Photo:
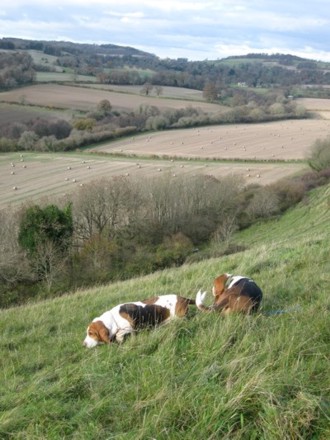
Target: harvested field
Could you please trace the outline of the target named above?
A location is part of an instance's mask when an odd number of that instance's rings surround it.
[[[64,195],[94,179],[121,175],[131,179],[168,173],[174,178],[182,173],[205,174],[220,177],[228,175],[239,175],[245,178],[246,183],[267,184],[298,172],[307,167],[303,161],[316,139],[326,137],[330,132],[330,121],[325,119],[309,119],[256,124],[225,125],[190,129],[172,130],[141,135],[116,141],[91,149],[90,153],[50,154],[24,153],[24,163],[18,153],[0,155],[0,207],[12,202],[16,204],[28,200],[37,200],[49,195]],[[118,89],[116,93],[92,88],[73,87],[54,85],[38,85],[0,94],[0,100],[20,101],[23,95],[26,101],[42,106],[68,108],[78,108],[88,110],[94,108],[101,99],[108,98],[114,107],[117,98],[117,105],[131,109],[145,103],[155,105],[157,101],[163,106],[178,106],[191,105],[191,101],[139,96],[136,89],[129,94]],[[3,121],[23,120],[38,108],[31,108],[2,103],[0,108]],[[317,110],[322,103],[326,112],[328,100],[308,100],[307,108]],[[219,111],[220,106],[198,102],[198,106],[204,106],[204,111]],[[120,153],[121,157],[114,155],[101,153]],[[167,89],[168,94],[176,92]],[[57,113],[53,109],[49,114]]]
[[[162,86],[162,92],[159,98],[171,98],[187,100],[200,101],[206,101],[203,97],[203,92],[199,90],[183,88],[184,87],[178,87]],[[86,85],[91,88],[107,90],[120,93],[126,93],[130,94],[141,95],[142,85],[114,85],[96,84]],[[156,96],[155,91],[151,90],[150,96]]]
[[[151,96],[147,97],[141,95],[110,91],[87,87],[70,86],[54,84],[40,84],[0,93],[0,102],[10,102],[19,103],[23,95],[28,104],[38,105],[52,108],[75,109],[86,111],[93,110],[102,99],[107,99],[111,102],[113,109],[122,110],[133,110],[138,108],[142,105],[156,106],[160,109],[176,109],[185,108],[193,105],[206,112],[213,113],[221,111],[224,107],[214,104],[204,102],[192,103],[191,100],[163,98]]]
[[[296,101],[303,106],[309,111],[317,113],[322,117],[322,118],[330,120],[330,99],[305,98],[301,98]]]
[[[190,129],[171,130],[133,137],[103,145],[92,150],[98,151],[140,155],[149,155],[192,158],[205,158],[252,160],[304,160],[316,139],[325,137],[330,134],[330,121],[318,119],[296,120],[254,124],[225,125]]]
[[[10,204],[15,204],[29,200],[36,201],[44,197],[53,195],[62,196],[74,191],[81,186],[91,181],[102,177],[125,176],[130,179],[160,175],[160,173],[169,173],[174,178],[182,173],[203,174],[221,177],[228,175],[240,175],[245,177],[247,183],[255,183],[266,184],[300,171],[304,168],[304,164],[282,164],[256,163],[252,164],[236,163],[222,163],[211,161],[167,160],[141,160],[82,154],[42,154],[32,153],[20,155],[20,154],[0,154],[0,207]]]

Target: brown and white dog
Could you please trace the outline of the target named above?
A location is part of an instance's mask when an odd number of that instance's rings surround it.
[[[96,318],[88,325],[86,338],[83,343],[87,348],[92,348],[101,344],[109,344],[115,341],[120,343],[124,341],[125,336],[133,333],[142,328],[152,327],[169,322],[173,318],[186,316],[189,304],[195,304],[195,300],[186,298],[173,294],[169,294],[151,298],[142,301],[120,304]]]
[[[214,302],[212,306],[208,307],[204,305],[205,297],[207,292],[199,291],[196,296],[196,304],[197,308],[203,311],[218,311],[222,314],[228,314],[232,312],[241,312],[247,314],[258,311],[263,295],[262,291],[258,285],[251,279],[243,276],[236,276],[226,273],[215,278],[213,285],[212,291],[214,298]]]

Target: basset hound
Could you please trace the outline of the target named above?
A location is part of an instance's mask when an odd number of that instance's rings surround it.
[[[251,279],[243,276],[236,276],[226,273],[215,278],[213,285],[212,292],[214,297],[214,301],[213,305],[209,307],[204,304],[206,293],[199,290],[196,296],[196,305],[199,310],[206,311],[217,311],[223,314],[228,314],[232,312],[240,312],[248,314],[258,311],[263,295],[262,291],[258,285]]]
[[[88,325],[86,338],[83,343],[87,348],[92,348],[101,344],[109,344],[115,341],[120,343],[124,341],[125,336],[133,333],[142,328],[154,327],[158,325],[167,323],[173,318],[186,316],[188,312],[188,307],[190,304],[195,305],[195,300],[186,298],[174,294],[170,294],[149,298],[142,301],[119,304],[95,319]]]

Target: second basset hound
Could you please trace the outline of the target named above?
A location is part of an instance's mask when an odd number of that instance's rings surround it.
[[[101,344],[109,344],[115,341],[120,343],[124,341],[125,336],[133,333],[142,328],[153,327],[167,322],[176,317],[184,317],[188,312],[188,305],[195,304],[195,300],[186,298],[172,294],[149,298],[143,301],[120,304],[96,318],[88,325],[86,338],[83,343],[89,349]]]
[[[213,285],[212,292],[214,297],[214,301],[213,305],[209,307],[204,304],[206,292],[199,291],[196,296],[196,306],[203,311],[217,311],[223,314],[228,314],[232,312],[240,312],[248,314],[258,311],[263,295],[262,291],[258,285],[251,279],[243,276],[236,276],[226,273],[215,278]]]

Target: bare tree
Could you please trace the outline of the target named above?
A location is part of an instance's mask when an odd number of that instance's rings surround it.
[[[210,81],[206,83],[203,89],[203,96],[207,101],[212,102],[217,100],[218,96],[218,91],[217,87],[215,83]]]
[[[124,177],[119,177],[110,179],[101,179],[84,186],[77,194],[73,202],[73,212],[76,236],[80,240],[87,240],[96,235],[100,235],[105,232],[111,239],[115,236],[118,229],[127,224],[130,208],[129,204],[131,191],[131,187],[128,180]]]
[[[6,283],[15,283],[23,279],[29,278],[31,274],[30,273],[28,261],[24,253],[18,244],[19,222],[19,213],[11,209],[4,210],[0,210],[0,217],[0,278]]]
[[[159,85],[158,85],[156,86],[155,87],[156,95],[159,96],[163,94],[163,87]]]
[[[53,242],[49,240],[39,245],[36,254],[36,258],[31,261],[31,266],[33,271],[38,274],[38,278],[44,282],[47,288],[47,290],[49,293],[53,285],[58,279],[60,277],[62,277],[65,271],[67,262],[68,256],[64,257],[63,253],[59,252]]]
[[[151,92],[153,88],[153,85],[151,83],[147,82],[143,85],[143,86],[140,92],[140,93],[145,95],[148,96]]]

